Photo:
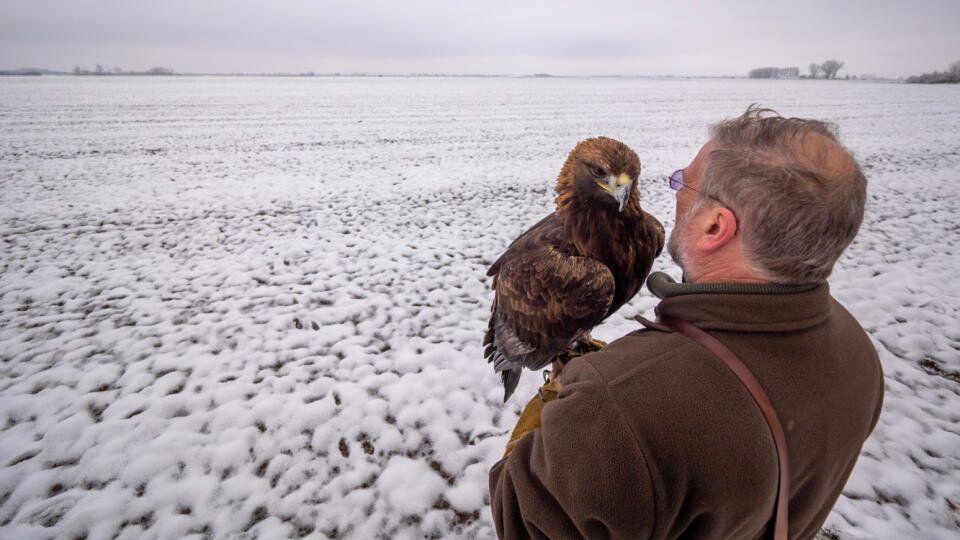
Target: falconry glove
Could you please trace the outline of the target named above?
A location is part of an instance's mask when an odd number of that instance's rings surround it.
[[[546,381],[539,389],[537,394],[528,402],[520,416],[507,444],[504,456],[505,457],[512,451],[518,441],[528,433],[541,427],[541,414],[546,403],[556,398],[562,387],[559,378],[553,378],[548,376]]]

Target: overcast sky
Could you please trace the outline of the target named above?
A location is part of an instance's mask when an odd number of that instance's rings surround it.
[[[764,66],[797,66],[806,74],[808,64],[835,58],[847,64],[840,74],[873,74],[893,77],[943,69],[960,57],[960,0],[796,0],[780,3],[767,0],[714,1],[546,1],[382,0],[343,2],[295,0],[0,0],[0,69],[35,66],[70,71],[74,66],[137,69],[164,66],[180,72],[367,72],[391,74],[422,72],[516,74],[543,72],[571,75],[744,75],[752,68]]]

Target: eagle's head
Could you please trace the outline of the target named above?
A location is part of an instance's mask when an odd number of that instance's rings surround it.
[[[603,205],[622,213],[629,205],[638,206],[637,185],[641,167],[640,161],[636,153],[622,142],[606,137],[597,137],[582,141],[571,151],[559,175],[556,186],[558,210],[562,211],[575,202],[583,202],[594,205]]]

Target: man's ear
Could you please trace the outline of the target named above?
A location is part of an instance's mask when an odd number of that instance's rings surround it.
[[[736,218],[730,210],[724,207],[718,206],[703,213],[703,217],[699,221],[701,233],[699,238],[696,243],[696,247],[702,252],[708,253],[716,250],[724,246],[736,235],[737,229],[737,225]]]

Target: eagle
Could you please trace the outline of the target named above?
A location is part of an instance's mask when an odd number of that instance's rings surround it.
[[[505,403],[517,387],[523,367],[537,371],[552,362],[554,369],[550,377],[556,377],[569,358],[606,345],[590,337],[591,330],[626,303],[638,292],[664,245],[664,228],[656,218],[641,209],[637,187],[641,164],[637,154],[624,143],[604,136],[578,142],[562,167],[556,183],[556,209],[514,240],[487,272],[491,277],[494,295],[488,329],[483,339],[484,355],[502,379]]]

